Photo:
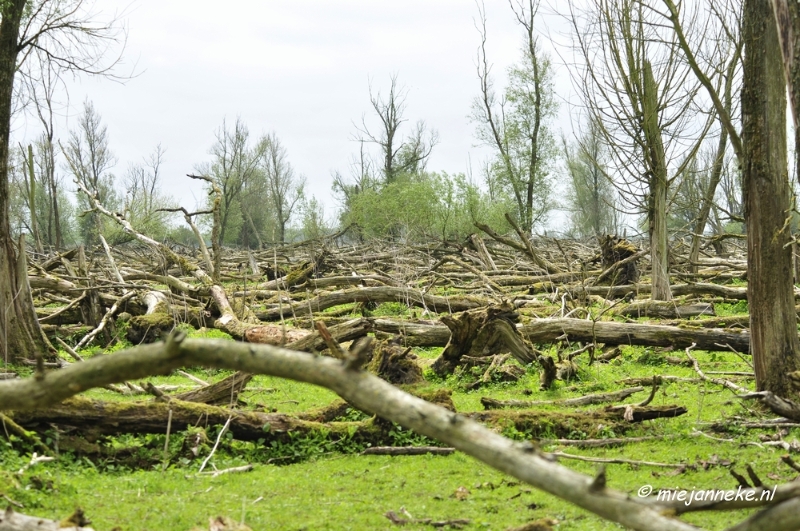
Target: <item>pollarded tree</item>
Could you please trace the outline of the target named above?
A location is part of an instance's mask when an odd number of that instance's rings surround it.
[[[714,113],[700,112],[702,102],[698,96],[699,84],[679,55],[677,39],[666,29],[658,14],[654,13],[640,0],[593,0],[585,4],[571,3],[570,17],[579,65],[573,70],[575,85],[582,97],[592,120],[599,124],[604,143],[608,145],[622,206],[630,213],[646,214],[650,239],[652,296],[656,300],[670,300],[667,214],[669,186],[681,176],[696,154],[712,122]]]
[[[554,96],[552,63],[540,49],[534,26],[539,1],[528,0],[510,4],[518,23],[524,29],[524,43],[521,60],[508,70],[508,85],[499,101],[493,87],[486,50],[487,37],[485,12],[481,9],[478,27],[481,35],[481,45],[478,52],[478,75],[482,92],[473,104],[472,120],[477,124],[477,137],[495,151],[495,159],[489,166],[488,180],[499,186],[515,199],[518,217],[523,230],[530,234],[537,223],[541,222],[552,208],[550,167],[557,153],[556,145],[549,127],[557,108]]]
[[[48,62],[68,70],[100,74],[108,71],[101,61],[106,48],[104,44],[113,41],[118,33],[115,24],[98,23],[92,15],[88,14],[81,0],[8,0],[0,3],[0,355],[4,362],[47,355],[51,348],[41,331],[34,310],[28,284],[23,240],[15,246],[9,219],[9,141],[16,73],[24,70],[24,61],[32,55],[33,50],[42,51]]]

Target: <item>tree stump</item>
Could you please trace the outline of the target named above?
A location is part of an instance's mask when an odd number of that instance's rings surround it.
[[[520,317],[512,304],[506,301],[499,305],[467,311],[451,316],[442,316],[441,321],[450,329],[451,337],[440,357],[436,359],[432,366],[432,370],[441,377],[451,374],[464,355],[472,357],[483,357],[508,352],[521,363],[525,364],[537,361],[537,355],[525,342],[515,325]]]
[[[635,245],[627,240],[609,235],[600,238],[599,242],[601,250],[601,262],[603,270],[605,270],[617,263],[639,252]],[[611,281],[611,285],[621,285],[634,284],[638,281],[639,273],[635,260],[620,267],[610,275]]]

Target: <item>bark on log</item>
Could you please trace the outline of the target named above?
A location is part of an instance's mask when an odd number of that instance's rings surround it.
[[[712,329],[690,329],[668,326],[600,321],[595,322],[578,319],[562,318],[560,319],[534,319],[520,328],[521,334],[533,343],[548,343],[566,334],[571,341],[595,342],[610,345],[672,346],[676,348],[685,348],[695,343],[697,349],[711,351],[729,351],[728,345],[741,353],[749,353],[750,332]]]
[[[593,322],[580,319],[564,318],[546,318],[532,320],[518,329],[525,338],[534,343],[549,343],[566,334],[571,340],[589,342],[594,341],[608,345],[635,345],[685,348],[696,342],[696,349],[711,351],[729,351],[728,345],[741,353],[749,353],[749,332],[739,331],[713,329],[687,328],[670,326],[602,321]],[[449,328],[442,325],[427,325],[418,323],[404,328],[389,320],[375,320],[376,329],[394,333],[397,330],[404,330],[406,345],[445,346],[450,334]]]
[[[445,346],[449,340],[451,335],[450,331],[446,326],[427,322],[402,321],[380,318],[375,318],[371,320],[375,331],[389,334],[400,335],[404,346],[418,347]]]
[[[70,516],[62,520],[51,520],[39,517],[31,516],[16,512],[9,506],[0,517],[0,531],[93,531],[93,528],[87,527],[89,523],[85,518],[82,511],[78,509]]]
[[[370,320],[365,318],[356,318],[328,328],[327,329],[331,336],[336,342],[341,343],[354,340],[367,335],[372,329],[372,324]],[[323,352],[327,347],[325,340],[317,330],[300,339],[286,345],[289,349],[306,352]]]
[[[214,405],[236,404],[238,400],[239,395],[254,376],[237,370],[237,372],[216,383],[202,387],[201,388],[169,396],[172,399],[189,402],[193,402]]]
[[[426,294],[414,289],[384,286],[340,291],[321,295],[305,301],[297,302],[284,306],[282,312],[284,316],[292,315],[297,316],[306,315],[311,312],[318,313],[328,308],[344,304],[359,302],[400,302],[413,306],[422,307],[435,313],[463,311],[488,305],[489,301],[481,297],[462,296],[458,297],[445,297]],[[257,314],[258,318],[264,321],[273,321],[281,318],[281,308],[274,308]]]
[[[678,305],[673,301],[661,301],[649,300],[647,301],[636,301],[621,308],[615,312],[616,314],[634,318],[643,317],[652,317],[664,319],[684,318],[703,315],[708,315],[712,316],[716,315],[713,304],[707,303],[696,303],[692,304]]]
[[[200,422],[205,426],[223,425],[231,418],[230,429],[236,439],[248,441],[280,439],[282,435],[290,431],[305,433],[329,428],[333,437],[347,434],[347,423],[336,423],[324,424],[301,420],[293,416],[277,413],[232,410],[212,405],[176,400],[165,401],[107,402],[75,397],[43,409],[13,412],[8,416],[25,428],[46,430],[49,424],[64,425],[76,428],[88,437],[126,433],[164,433],[167,428],[169,410],[172,409],[172,426],[174,430],[196,425]]]

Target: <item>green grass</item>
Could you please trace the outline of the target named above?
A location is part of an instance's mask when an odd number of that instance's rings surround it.
[[[93,463],[81,457],[63,456],[53,463],[42,463],[20,475],[15,473],[29,460],[28,450],[12,451],[0,437],[0,493],[24,504],[26,513],[59,518],[81,506],[100,531],[118,526],[124,530],[187,530],[196,525],[208,525],[208,518],[223,515],[248,523],[254,529],[395,529],[383,513],[403,507],[417,518],[449,519],[466,518],[473,522],[466,529],[504,529],[543,517],[559,520],[559,529],[602,530],[619,528],[565,502],[518,482],[459,453],[446,457],[383,457],[341,453],[360,450],[358,446],[332,445],[319,436],[299,439],[277,448],[261,448],[257,444],[226,441],[210,463],[220,469],[254,462],[253,472],[216,477],[195,477],[206,452],[192,459],[179,449],[181,433],[175,433],[170,448],[170,466],[165,473],[159,470],[164,435],[115,438],[104,443],[140,447],[142,454],[150,454],[155,469],[129,470],[110,458]],[[727,466],[742,472],[749,463],[767,484],[790,481],[796,474],[780,463],[781,449],[753,445],[761,435],[772,435],[774,431],[736,429],[732,417],[756,418],[757,405],[736,400],[733,393],[713,384],[679,382],[662,385],[651,405],[677,404],[688,408],[687,415],[632,425],[625,435],[598,425],[594,437],[661,436],[665,439],[609,448],[544,447],[582,456],[608,458],[612,457],[686,465],[686,469],[607,464],[608,486],[635,495],[639,487],[650,484],[655,488],[736,488]],[[468,374],[429,383],[424,388],[448,387],[459,412],[481,411],[480,396],[502,399],[553,400],[621,389],[623,378],[665,375],[696,378],[692,368],[667,364],[664,356],[685,357],[684,351],[622,347],[622,356],[608,364],[587,365],[587,354],[579,355],[580,380],[557,382],[551,390],[539,391],[538,370],[531,367],[517,383],[494,383],[467,393],[463,387],[478,377]],[[250,407],[290,414],[329,405],[337,396],[323,388],[266,376],[256,376],[241,397]],[[750,371],[749,365],[733,353],[692,352],[705,371]],[[711,529],[721,529],[745,518],[747,511],[708,513],[683,517],[686,521]],[[191,386],[192,381],[178,374],[147,379],[156,384]],[[217,381],[231,373],[190,367],[187,371],[207,381]],[[598,465],[562,458],[561,464],[591,476]],[[424,366],[441,354],[442,348],[414,349]],[[104,390],[92,390],[86,395],[111,401],[128,399]],[[602,405],[568,409],[548,404],[537,408],[552,412],[601,409]],[[284,455],[291,458],[274,462],[302,461],[282,467],[267,463],[269,457]],[[632,405],[647,398],[647,389],[624,401]],[[471,493],[461,502],[452,495],[462,486]],[[397,442],[415,441],[415,435],[398,431]],[[783,438],[789,442],[800,438],[800,430],[792,430]],[[728,433],[712,432],[713,422],[729,427]],[[506,428],[504,434],[523,439],[527,434]],[[695,430],[702,431],[723,441],[696,435]],[[753,380],[739,379],[738,383],[752,388]],[[570,435],[579,440],[589,434],[576,432]],[[204,338],[219,333],[205,330]]]

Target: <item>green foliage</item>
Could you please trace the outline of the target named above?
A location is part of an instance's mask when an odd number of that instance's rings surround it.
[[[315,196],[308,198],[303,198],[300,207],[300,214],[301,218],[300,225],[301,239],[306,240],[319,238],[327,235],[331,233],[331,228],[326,221],[323,205],[317,200]]]
[[[390,237],[416,240],[433,237],[439,239],[462,239],[475,231],[474,222],[486,223],[499,232],[505,232],[508,227],[503,215],[511,206],[508,199],[493,200],[462,174],[454,175],[432,173],[415,176],[406,175],[396,178],[392,183],[365,190],[352,197],[343,221],[346,225],[352,223],[358,226],[362,237]]]
[[[740,300],[734,303],[717,303],[714,305],[714,309],[717,316],[722,317],[732,315],[740,315],[749,313],[749,309],[747,300]]]
[[[473,104],[472,120],[477,123],[477,137],[495,151],[495,157],[485,168],[485,177],[492,196],[503,195],[513,199],[517,217],[523,229],[528,232],[545,221],[548,214],[555,205],[552,196],[552,167],[559,153],[550,126],[557,110],[554,88],[554,74],[552,64],[548,57],[539,51],[535,37],[527,36],[521,59],[509,68],[506,85],[501,102],[497,101],[488,70],[481,70],[482,93]],[[534,14],[522,14],[523,18],[531,17],[530,24]]]

